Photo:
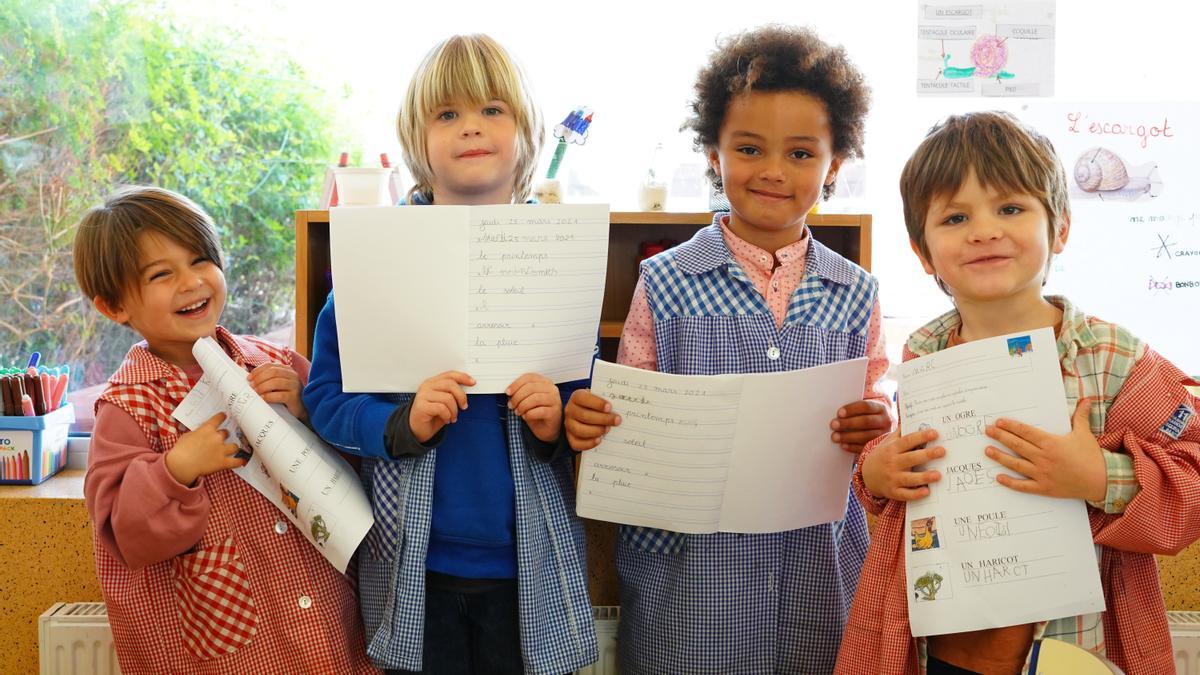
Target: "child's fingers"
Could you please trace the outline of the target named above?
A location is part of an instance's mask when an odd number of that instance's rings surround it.
[[[1000,464],[1005,468],[1021,474],[1025,476],[1032,476],[1036,471],[1036,467],[1030,462],[1022,458],[1012,455],[993,446],[987,446],[984,453],[990,458]]]
[[[1009,437],[1018,438],[1025,444],[1044,447],[1054,440],[1054,436],[1036,427],[1012,419],[1002,418],[989,428],[1000,434],[1005,434]],[[1018,450],[1005,440],[993,433],[987,434],[1016,450]]]
[[[564,422],[564,427],[567,432],[569,437],[577,438],[585,441],[600,438],[604,435],[609,427],[582,423],[576,420],[569,419]]]
[[[1021,437],[1004,429],[997,427],[991,427],[986,435],[1004,445],[1022,457],[1027,458],[1033,457],[1040,450],[1037,446]],[[1031,427],[1025,427],[1028,429],[1034,429]],[[1040,430],[1035,430],[1041,433]]]
[[[588,390],[581,389],[573,392],[569,400],[568,405],[586,409],[604,412],[611,412],[611,404],[605,399],[595,394]]]
[[[195,431],[200,431],[207,428],[216,429],[220,427],[220,425],[224,423],[226,416],[225,412],[219,412],[208,419],[199,427]]]
[[[557,395],[544,392],[534,392],[524,397],[517,403],[513,409],[518,415],[523,417],[533,410],[541,408],[548,408],[550,412],[561,405],[561,401]]]
[[[914,488],[928,485],[938,482],[941,478],[940,472],[936,471],[907,471],[897,474],[896,480],[899,487]]]
[[[568,433],[568,440],[569,444],[574,451],[581,452],[593,449],[601,443],[602,437],[591,439],[580,439],[572,437]]]
[[[432,383],[428,395],[431,397],[443,394],[449,396],[456,410],[468,408],[468,400],[467,395],[457,381],[450,379],[441,379]]]
[[[547,381],[530,380],[518,386],[515,382],[509,389],[509,407],[514,409],[519,406],[522,402],[531,396],[542,394],[553,394],[554,398],[558,398],[558,392],[555,386]]]
[[[907,434],[898,437],[889,442],[896,452],[908,452],[915,449],[924,444],[933,441],[939,436],[935,429],[923,429]]]
[[[930,488],[926,487],[919,487],[915,488],[896,488],[890,498],[901,501],[912,501],[926,497],[930,494]]]
[[[881,403],[877,401],[867,400],[860,400],[841,407],[837,413],[837,418],[847,418],[862,415],[887,414],[887,408]]]
[[[445,423],[452,423],[456,421],[459,409],[453,396],[446,392],[432,392],[416,406],[416,411],[427,417],[440,419]]]
[[[273,391],[299,391],[299,385],[298,379],[291,379],[283,377],[273,377],[252,384],[256,393],[263,395]]]
[[[527,422],[537,422],[549,420],[556,416],[556,411],[551,405],[541,405],[530,409],[526,412],[519,414]]]
[[[896,458],[897,466],[905,470],[921,465],[945,455],[945,448],[941,446],[912,451],[901,454]]]
[[[1035,494],[1046,494],[1047,492],[1037,481],[1029,479],[1023,479],[1010,476],[1003,474],[999,474],[996,479],[999,484],[1003,486],[1019,492]]]
[[[505,393],[511,397],[516,396],[517,391],[523,387],[532,383],[555,385],[546,377],[537,373],[524,373],[516,379],[506,388]]]
[[[835,432],[831,437],[837,443],[856,445],[862,446],[880,435],[880,431],[877,429],[873,431]]]
[[[296,400],[299,392],[289,391],[271,391],[260,395],[265,402],[272,403],[280,403],[285,405]]]
[[[832,429],[840,431],[885,430],[891,429],[891,419],[885,412],[876,414],[860,414],[832,420],[830,424]]]
[[[620,416],[615,413],[576,407],[566,417],[584,425],[600,426],[605,428],[618,425],[622,422]]]
[[[435,376],[429,380],[441,380],[448,379],[462,386],[475,386],[476,380],[471,376],[464,372],[451,370],[453,371],[446,371]]]

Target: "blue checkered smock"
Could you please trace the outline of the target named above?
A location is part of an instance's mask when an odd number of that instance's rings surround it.
[[[617,556],[621,585],[620,657],[624,674],[831,673],[869,539],[862,508],[848,491],[846,514],[842,521],[780,533],[691,535],[641,527],[622,526]],[[654,323],[659,370],[688,375],[787,371],[864,356],[870,315],[878,290],[875,278],[810,237],[805,276],[792,297],[781,329],[766,303],[728,249],[721,234],[719,213],[713,223],[682,245],[644,261],[641,272]]]
[[[515,490],[520,633],[526,672],[539,675],[561,675],[595,662],[598,656],[595,630],[585,576],[585,545],[581,521],[574,514],[575,490],[569,455],[544,464],[525,450],[519,415],[507,415],[506,430]],[[364,458],[361,474],[374,508],[375,524],[368,534],[359,556],[360,594],[369,655],[380,666],[421,671],[425,600],[426,553],[429,539],[437,448],[422,456],[395,461]]]

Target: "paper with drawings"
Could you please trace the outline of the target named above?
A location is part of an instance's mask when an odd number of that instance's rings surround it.
[[[220,411],[228,415],[222,426],[250,457],[247,464],[234,471],[277,507],[336,569],[344,572],[351,556],[374,522],[372,508],[353,468],[331,448],[287,411],[283,404],[268,404],[250,386],[246,371],[235,363],[212,338],[204,338],[194,343],[193,352],[205,374],[174,411],[173,416],[193,431]]]
[[[946,456],[927,465],[943,474],[930,496],[907,504],[905,543],[910,625],[914,636],[934,635],[1021,624],[1102,611],[1104,606],[1097,561],[1084,501],[1076,499],[1059,499],[1017,492],[996,482],[996,475],[1009,472],[983,454],[986,445],[1003,446],[984,435],[984,429],[1000,417],[1017,420],[1054,434],[1068,433],[1070,422],[1053,331],[1048,328],[971,342],[901,364],[899,400],[903,434],[932,426],[940,435],[934,443],[946,448]]]
[[[500,393],[523,372],[538,372],[559,383],[588,377],[594,352],[607,267],[608,209],[605,205],[554,205],[512,205],[336,208],[330,210],[331,256],[344,390],[368,392],[414,392],[426,378],[447,370],[465,371],[478,381],[471,393]]]
[[[838,520],[844,516],[853,456],[831,442],[829,424],[839,407],[862,398],[867,360],[863,358],[812,368],[778,373],[705,376],[672,375],[596,361],[591,391],[611,402],[623,423],[610,429],[598,448],[582,453],[576,512],[582,517],[689,533],[739,532],[750,533],[777,532]]]

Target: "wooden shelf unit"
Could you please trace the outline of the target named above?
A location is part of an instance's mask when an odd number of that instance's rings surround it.
[[[604,341],[614,340],[604,351],[615,351],[615,338],[619,338],[637,279],[641,244],[646,241],[672,240],[678,242],[686,241],[699,229],[711,223],[712,213],[611,212],[607,276],[599,332]],[[329,242],[329,211],[303,210],[296,213],[296,350],[310,359],[316,318],[331,288]],[[870,271],[871,216],[854,214],[815,214],[808,217],[809,227],[819,241]]]
[[[712,213],[611,212],[607,274],[600,326],[602,358],[614,361],[624,321],[638,276],[638,265],[642,242],[663,240],[686,241],[698,230],[712,222]],[[296,350],[311,360],[313,333],[318,315],[331,288],[329,241],[329,217],[327,211],[296,211]],[[593,605],[619,605],[619,586],[615,566],[616,524],[585,519],[589,589]],[[869,271],[871,255],[871,215],[813,214],[807,219],[813,235],[823,243]]]

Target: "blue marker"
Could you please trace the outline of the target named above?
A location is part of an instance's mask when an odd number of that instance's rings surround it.
[[[40,361],[40,352],[34,351],[31,356],[27,365],[27,368],[30,367],[36,368]]]

